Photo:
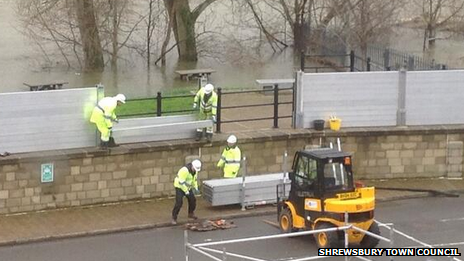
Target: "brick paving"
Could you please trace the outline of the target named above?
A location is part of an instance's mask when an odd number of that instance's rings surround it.
[[[174,202],[173,198],[132,201],[101,205],[44,211],[0,216],[0,225],[2,233],[0,233],[0,245],[7,245],[46,240],[118,232],[152,228],[156,227],[169,226],[171,210]],[[464,192],[464,180],[460,179],[442,179],[380,180],[365,180],[364,184],[385,188],[400,188],[433,190],[460,193]],[[273,205],[260,206],[244,211],[237,205],[222,207],[212,207],[202,199],[198,197],[198,207],[196,214],[201,218],[228,218],[275,213],[276,209]],[[417,197],[431,196],[429,192],[404,191],[377,189],[376,196],[378,201],[385,201]],[[186,221],[186,205],[179,214],[179,223],[181,224]]]

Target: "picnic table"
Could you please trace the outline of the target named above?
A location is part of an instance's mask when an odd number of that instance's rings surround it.
[[[205,68],[207,69],[201,69],[183,70],[179,70],[175,71],[176,73],[180,75],[181,80],[185,78],[188,82],[192,77],[200,78],[203,76],[210,77],[208,76],[216,71],[210,68]]]
[[[68,84],[68,82],[54,82],[50,83],[36,83],[32,84],[28,83],[23,83],[24,85],[29,87],[30,89],[30,91],[34,91],[51,90],[62,89],[62,88],[64,84]]]

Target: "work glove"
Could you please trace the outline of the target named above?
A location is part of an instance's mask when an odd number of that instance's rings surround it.
[[[185,194],[187,196],[191,193],[188,191],[186,191]]]
[[[113,120],[114,122],[119,123],[119,118],[118,120],[117,118]]]
[[[195,195],[199,195],[200,193],[199,189],[195,189],[194,187],[193,192]]]
[[[193,109],[196,109],[197,107],[197,103],[193,103]]]
[[[216,123],[217,122],[215,114],[214,116],[213,114],[212,119],[213,123]]]

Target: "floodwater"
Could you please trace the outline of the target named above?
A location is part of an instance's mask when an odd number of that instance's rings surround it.
[[[255,79],[278,78],[292,78],[299,63],[293,59],[292,48],[287,48],[283,52],[273,53],[266,43],[245,61],[231,62],[231,54],[224,55],[223,59],[206,58],[202,56],[196,64],[178,64],[175,50],[169,54],[167,66],[161,67],[153,65],[148,70],[144,60],[135,54],[126,54],[125,60],[120,60],[117,71],[113,71],[109,65],[103,74],[95,74],[83,73],[75,69],[67,69],[61,58],[53,59],[53,64],[47,64],[37,46],[20,32],[20,25],[15,13],[15,0],[0,0],[0,92],[8,92],[27,91],[28,89],[23,83],[35,84],[59,81],[69,82],[67,88],[90,86],[100,83],[104,85],[107,94],[124,93],[130,98],[155,96],[158,91],[172,90],[177,88],[189,86],[198,86],[196,81],[184,82],[179,79],[175,71],[181,69],[206,68],[212,68],[216,70],[210,78],[211,83],[224,88],[247,88],[255,86]],[[462,56],[464,45],[462,39],[452,39],[438,40],[437,45],[436,58],[437,62],[447,64],[455,68],[464,68]],[[421,55],[422,41],[422,32],[416,29],[397,29],[397,34],[391,40],[392,48]],[[214,13],[210,11],[208,15],[217,15],[213,20],[215,25],[221,23],[222,16],[232,16],[224,4],[218,5],[214,4]],[[226,33],[240,34],[247,30],[234,29]],[[226,39],[218,43],[213,43],[208,46],[215,46],[227,44]],[[217,27],[210,30],[223,32],[224,27]],[[227,52],[227,46],[220,46],[219,50]],[[240,54],[246,59],[247,55]]]
[[[181,87],[198,86],[198,81],[185,82],[179,79],[174,71],[182,69],[211,68],[217,71],[210,76],[210,81],[216,85],[226,88],[247,88],[255,86],[255,79],[278,78],[292,78],[294,74],[292,49],[288,47],[285,51],[272,55],[261,55],[262,60],[236,64],[229,64],[225,61],[220,62],[212,58],[202,58],[195,64],[178,64],[175,51],[168,56],[167,67],[162,67],[153,65],[148,69],[144,60],[134,55],[118,63],[118,69],[115,73],[108,65],[103,74],[88,74],[72,69],[68,69],[59,57],[52,65],[45,65],[43,56],[36,46],[20,32],[20,25],[14,11],[16,1],[10,0],[0,0],[0,92],[10,92],[25,91],[29,89],[22,83],[43,83],[59,81],[70,82],[64,87],[74,87],[93,86],[101,82],[105,87],[105,92],[111,94],[120,92],[124,93],[130,98],[155,96],[157,92]]]

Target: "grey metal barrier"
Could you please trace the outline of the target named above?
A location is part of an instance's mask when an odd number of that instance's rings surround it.
[[[213,127],[213,122],[209,120],[198,121],[195,115],[181,115],[179,116],[173,116],[153,117],[126,119],[121,119],[120,122],[113,127],[113,136],[117,142],[122,144],[125,143],[148,142],[157,141],[183,139],[194,138],[197,128]]]
[[[236,204],[240,204],[242,211],[244,211],[249,208],[259,205],[278,203],[278,198],[276,197],[275,190],[278,185],[284,186],[283,196],[287,197],[290,190],[290,181],[288,177],[286,162],[287,160],[287,153],[285,152],[283,156],[283,173],[276,173],[248,176],[247,165],[247,159],[245,155],[242,159],[240,173],[242,177],[222,179],[224,178],[203,181],[203,198],[213,206],[219,206]]]
[[[89,88],[82,88],[33,92],[0,93],[0,150],[12,153],[18,153],[87,147],[96,146],[96,130],[94,126],[88,122],[92,111],[97,102],[99,94],[97,88],[91,87]]]
[[[457,124],[464,124],[464,114],[460,113],[464,110],[464,104],[461,100],[464,95],[464,70],[417,71],[409,72],[402,70],[400,71],[378,72],[340,73],[326,73],[322,74],[297,72],[296,105],[296,127],[303,128],[311,127],[315,120],[322,119],[328,119],[332,115],[343,120],[343,127],[366,127]]]

